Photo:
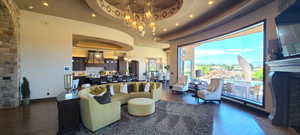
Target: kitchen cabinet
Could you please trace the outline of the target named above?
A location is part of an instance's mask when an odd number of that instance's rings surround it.
[[[129,65],[129,73],[134,75],[137,76],[139,75],[139,62],[138,61],[134,61],[134,60],[130,62]]]
[[[119,69],[117,71],[121,74],[126,74],[127,64],[127,63],[124,59],[124,57],[119,57],[118,61],[118,65],[117,69]]]
[[[117,71],[118,63],[118,61],[113,59],[105,59],[105,65],[104,69],[110,71]]]
[[[104,63],[95,64],[93,63],[87,63],[87,58],[79,57],[73,57],[73,71],[85,71],[86,69],[86,67],[103,67],[105,70],[110,71],[117,71],[118,69],[118,60],[112,59],[104,59]]]
[[[73,57],[72,68],[73,66],[73,71],[85,71],[86,69],[86,58],[84,57]]]

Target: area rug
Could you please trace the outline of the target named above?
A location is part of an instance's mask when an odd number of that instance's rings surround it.
[[[127,109],[126,105],[122,106],[121,120],[99,130],[93,134],[97,135],[211,135],[212,133],[213,119],[214,105],[210,104],[201,104],[195,105],[179,103],[172,102],[166,101],[160,101],[156,103],[156,112],[153,114],[146,117],[137,117],[129,115]],[[83,135],[92,134],[92,133],[85,129],[80,131],[79,135]]]

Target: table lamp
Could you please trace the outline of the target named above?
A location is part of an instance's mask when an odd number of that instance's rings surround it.
[[[67,92],[68,94],[72,88],[72,84],[73,78],[72,74],[65,74],[64,77],[64,87]]]
[[[196,73],[197,82],[198,80],[201,85],[201,81],[198,79],[202,76],[203,76],[202,70],[197,70],[195,71]]]

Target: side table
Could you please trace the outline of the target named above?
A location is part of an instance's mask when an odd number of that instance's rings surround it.
[[[70,132],[78,130],[80,130],[81,119],[80,114],[80,99],[77,95],[73,95],[70,97],[66,97],[67,92],[63,92],[56,97],[57,106],[58,110],[58,130],[57,135],[59,135]]]

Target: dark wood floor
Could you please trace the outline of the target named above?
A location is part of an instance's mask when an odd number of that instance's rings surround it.
[[[36,102],[31,104],[30,106],[24,107],[23,106],[15,109],[4,109],[0,110],[0,134],[3,135],[55,135],[57,130],[57,110],[55,101],[44,101],[42,102]],[[214,135],[295,135],[296,133],[289,129],[279,128],[272,125],[268,119],[264,116],[238,105],[228,102],[223,102],[222,104],[214,103],[210,103],[217,108],[216,112],[211,112],[214,113],[214,126],[213,131]],[[181,94],[171,94],[168,89],[163,90],[161,99],[174,102],[181,102],[191,104],[197,104],[196,100],[189,93]]]

